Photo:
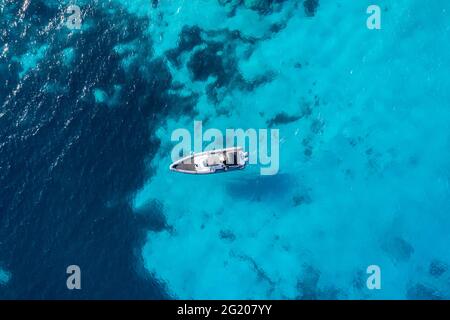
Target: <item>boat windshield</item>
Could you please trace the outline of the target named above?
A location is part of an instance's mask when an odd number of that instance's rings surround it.
[[[214,166],[218,165],[223,164],[223,160],[217,155],[212,155],[205,159],[204,164],[206,166]]]
[[[228,152],[226,156],[226,165],[236,165],[238,163],[237,152]]]

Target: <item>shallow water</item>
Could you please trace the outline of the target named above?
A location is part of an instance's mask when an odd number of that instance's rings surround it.
[[[84,14],[82,30],[73,32],[58,23],[68,1],[32,1],[21,16],[21,3],[2,2],[0,60],[0,80],[4,88],[0,92],[0,186],[0,264],[12,277],[0,287],[0,298],[286,298],[291,299],[450,298],[448,245],[449,241],[450,123],[449,57],[450,5],[441,1],[425,4],[419,0],[377,1],[382,9],[382,30],[366,29],[366,7],[373,2],[319,0],[317,8],[301,1],[276,1],[268,8],[248,8],[211,0],[118,1],[78,1]],[[280,169],[276,176],[261,176],[257,164],[230,174],[197,177],[169,172],[172,130],[179,128],[193,129],[194,120],[202,120],[204,128],[278,128],[280,133]],[[80,264],[85,284],[81,292],[69,292],[65,287],[65,267],[70,264]],[[366,267],[373,264],[382,267],[382,290],[366,289]]]

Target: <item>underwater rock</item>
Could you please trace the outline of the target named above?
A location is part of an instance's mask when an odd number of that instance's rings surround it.
[[[255,10],[262,11],[262,10],[265,11],[269,9],[271,4],[274,1],[270,0],[244,0],[244,5],[248,8]]]
[[[299,109],[300,109],[299,113],[295,115],[289,115],[284,112],[277,113],[274,117],[266,121],[268,127],[272,127],[275,125],[287,124],[296,121],[305,117],[309,117],[312,113],[311,103],[303,101],[300,105]],[[323,126],[322,121],[316,125],[314,121],[311,125],[313,127],[314,125],[318,127],[316,130],[317,132],[321,130]],[[313,133],[315,128],[312,128]],[[316,100],[317,102],[317,97]]]
[[[277,114],[272,118],[267,121],[267,123],[268,127],[272,127],[275,125],[286,124],[297,121],[298,120],[302,117],[298,115],[294,116],[289,115],[284,112],[282,112]]]
[[[432,260],[429,267],[429,274],[434,277],[439,277],[446,272],[447,272],[448,268],[448,265],[443,262],[439,260]]]
[[[285,22],[282,22],[278,23],[274,23],[270,28],[270,32],[273,34],[277,33],[281,31],[287,27],[287,23]]]
[[[303,2],[305,13],[308,17],[312,17],[314,16],[319,5],[319,0],[306,0]]]
[[[230,230],[220,230],[219,235],[220,238],[225,240],[234,241],[236,237],[234,233]]]
[[[235,8],[240,5],[242,5],[249,9],[257,11],[261,13],[265,13],[270,11],[272,4],[273,3],[277,1],[271,0],[219,0],[220,5],[229,5],[233,8]]]
[[[304,193],[300,194],[295,194],[292,199],[293,201],[293,206],[296,207],[304,204],[308,204],[311,203],[311,198],[309,194],[307,193]]]

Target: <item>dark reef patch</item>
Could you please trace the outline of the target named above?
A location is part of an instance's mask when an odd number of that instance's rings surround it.
[[[168,50],[166,54],[169,59],[178,69],[181,65],[180,57],[183,53],[192,51],[196,46],[201,45],[203,41],[201,33],[201,29],[197,26],[184,26],[179,36],[179,40],[178,45],[176,48]]]
[[[382,249],[395,261],[408,261],[411,256],[414,252],[414,249],[410,243],[399,237],[395,237],[393,238],[389,238],[384,240],[382,244]]]
[[[311,17],[315,16],[315,14],[319,5],[319,0],[304,0],[303,4],[306,16]]]
[[[262,201],[263,199],[267,199],[271,197],[275,197],[279,198],[284,192],[289,193],[295,185],[295,179],[287,174],[278,173],[280,174],[269,176],[259,176],[242,180],[230,182],[227,187],[228,192],[231,196],[239,199],[243,198],[254,201]]]
[[[219,84],[224,84],[227,80],[227,76],[223,60],[220,53],[224,51],[224,45],[220,43],[209,43],[207,47],[199,50],[194,53],[188,63],[189,70],[190,70],[195,81],[205,81],[210,76],[216,76]]]
[[[272,118],[266,121],[269,128],[275,126],[275,125],[286,124],[299,120],[302,117],[299,115],[293,116],[289,115],[284,112],[281,112],[277,114]]]
[[[296,207],[306,204],[310,204],[312,201],[310,194],[306,191],[301,193],[297,192],[292,198],[293,206]]]
[[[194,81],[205,81],[212,77],[212,82],[207,86],[206,91],[208,97],[212,102],[217,104],[222,98],[226,94],[235,87],[244,86],[245,82],[237,67],[237,60],[235,54],[235,45],[234,41],[241,41],[233,39],[236,33],[227,31],[219,31],[217,32],[204,32],[207,39],[202,43],[202,47],[192,50],[192,53],[187,63],[188,68]]]
[[[275,73],[270,71],[260,75],[249,81],[245,81],[244,83],[240,84],[240,89],[248,91],[252,91],[256,88],[272,81],[275,79]]]
[[[260,281],[264,281],[265,282],[269,285],[269,289],[267,293],[268,297],[272,293],[275,288],[275,283],[267,274],[256,262],[253,258],[247,255],[237,254],[236,254],[232,252],[231,254],[241,260],[249,263],[256,273]]]
[[[305,118],[309,117],[312,113],[313,111],[312,107],[312,103],[306,102],[304,101],[300,103],[300,108],[299,106],[300,111],[296,114],[292,115],[288,115],[287,113],[283,112],[277,113],[274,117],[267,120],[266,122],[269,128],[270,127],[271,127],[279,125],[288,124],[296,121],[305,117]],[[314,106],[318,106],[318,99],[316,96]]]
[[[432,260],[429,266],[429,274],[432,276],[437,278],[441,276],[448,271],[448,265],[445,263],[439,260],[435,260]]]
[[[219,235],[220,238],[224,240],[233,241],[237,238],[236,237],[234,233],[230,230],[220,230]]]
[[[332,287],[319,288],[319,282],[321,275],[320,271],[315,267],[308,264],[303,266],[303,270],[302,277],[297,281],[297,285],[298,295],[295,299],[304,300],[317,300],[321,299],[330,300],[334,300],[338,299],[341,292],[339,289]]]
[[[232,90],[237,89],[245,91],[252,91],[257,87],[269,82],[275,78],[275,73],[270,71],[260,75],[250,80],[245,80],[238,68],[238,58],[236,55],[236,46],[245,47],[244,54],[244,59],[250,58],[258,39],[244,36],[239,30],[229,30],[225,29],[213,30],[203,30],[197,26],[184,26],[179,36],[178,45],[174,48],[170,49],[166,51],[166,57],[176,68],[180,69],[183,65],[183,61],[186,60],[186,65],[193,81],[199,81],[204,82],[211,78],[211,82],[206,86],[206,94],[211,102],[217,104]]]

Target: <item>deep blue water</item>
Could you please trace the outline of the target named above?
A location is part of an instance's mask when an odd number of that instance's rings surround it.
[[[118,9],[113,22],[101,6],[90,6],[86,14],[95,17],[96,23],[89,30],[68,36],[68,29],[50,31],[42,35],[37,33],[59,14],[56,8],[48,7],[44,1],[31,1],[25,17],[14,29],[9,24],[18,19],[16,14],[22,3],[9,3],[4,7],[1,20],[2,42],[9,45],[8,57],[2,59],[0,76],[2,113],[0,121],[1,151],[0,240],[0,259],[2,267],[12,274],[11,280],[0,291],[0,298],[160,298],[165,296],[156,282],[143,271],[137,249],[141,245],[148,222],[135,216],[127,202],[132,191],[143,183],[146,172],[144,161],[158,146],[158,141],[149,141],[151,129],[163,116],[172,111],[162,108],[173,99],[164,93],[172,80],[163,64],[156,61],[140,72],[137,66],[126,74],[121,70],[118,57],[110,53],[116,42],[137,39],[148,22],[131,16]],[[41,43],[51,43],[44,59],[39,62],[39,68],[28,72],[24,78],[19,79],[20,64],[9,57],[20,56]],[[94,97],[83,92],[97,86],[113,91],[112,83],[122,85],[124,93],[118,106],[113,108],[94,102]],[[83,273],[83,290],[71,293],[66,287],[66,266],[78,263]],[[61,66],[61,51],[69,47],[74,48],[75,55],[69,66]],[[147,55],[151,55],[151,44],[140,49]]]
[[[383,10],[383,30],[375,31],[365,28],[366,10],[371,1],[266,1],[264,6],[228,1],[78,1],[83,13],[82,30],[69,30],[61,21],[69,1],[0,1],[0,299],[64,299],[257,298],[298,299],[449,298],[450,158],[449,5],[440,0],[426,5],[419,0],[378,1]],[[276,127],[281,130],[280,173],[264,178],[254,166],[233,174],[208,177],[190,177],[169,172],[172,129],[183,127],[192,130],[193,120],[203,120],[206,127],[223,129]],[[384,288],[378,292],[365,289],[366,267],[371,264],[381,265]],[[82,291],[66,289],[66,266],[78,264],[82,271]],[[200,193],[188,198],[179,190],[195,190]]]

